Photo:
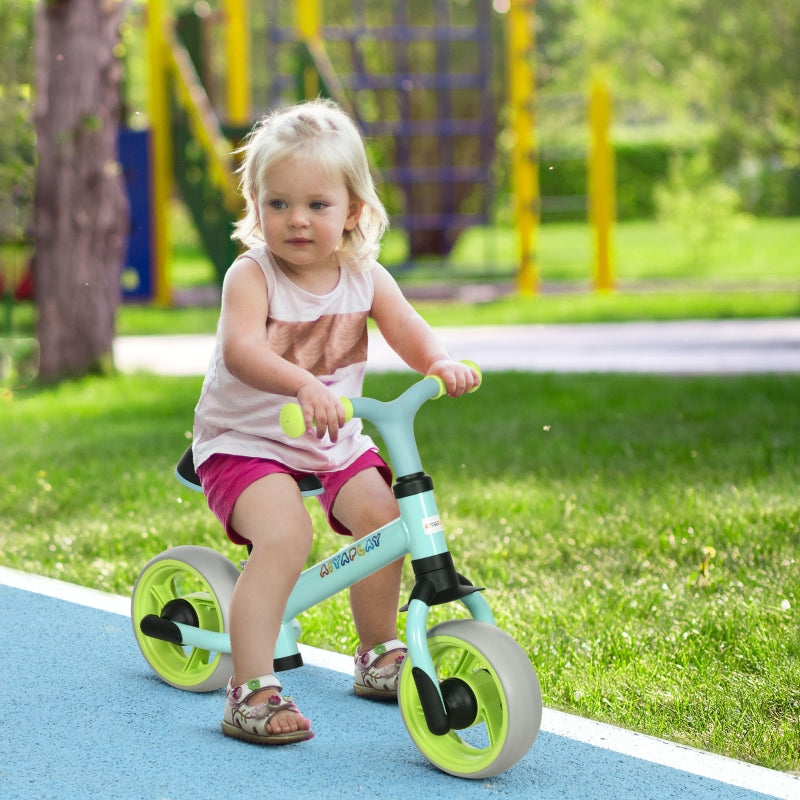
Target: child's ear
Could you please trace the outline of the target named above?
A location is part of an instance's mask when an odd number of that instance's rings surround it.
[[[364,203],[358,200],[351,200],[349,207],[349,211],[344,228],[347,231],[352,231],[357,225],[364,207]]]

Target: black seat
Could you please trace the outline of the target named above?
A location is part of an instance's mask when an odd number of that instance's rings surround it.
[[[195,470],[194,466],[192,446],[190,444],[181,457],[177,465],[175,472],[177,479],[185,486],[196,491],[202,491],[201,482]],[[320,494],[324,491],[321,483],[316,475],[306,475],[297,481],[299,489],[304,496],[311,496]]]
[[[176,467],[175,473],[178,480],[189,488],[198,491],[202,491],[201,482],[195,470],[194,466],[192,446],[189,445],[181,457]]]

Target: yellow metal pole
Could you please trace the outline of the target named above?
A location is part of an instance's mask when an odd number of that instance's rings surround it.
[[[226,28],[227,80],[227,103],[228,121],[235,125],[248,125],[251,120],[251,96],[252,92],[251,75],[248,0],[225,0]]]
[[[507,31],[508,73],[514,145],[512,160],[512,178],[516,201],[516,217],[519,245],[518,291],[526,295],[534,295],[538,288],[537,243],[540,218],[540,196],[535,118],[536,87],[535,66],[535,0],[511,0],[507,17]]]
[[[301,38],[308,39],[318,38],[321,25],[321,11],[320,0],[295,0],[296,25]]]
[[[151,255],[155,284],[154,299],[157,305],[168,306],[172,303],[171,288],[168,274],[169,238],[168,213],[172,186],[172,163],[170,146],[169,111],[167,88],[165,22],[162,0],[150,0],[148,7],[148,84],[151,152],[150,192],[152,240]]]
[[[610,132],[612,109],[611,97],[607,79],[598,69],[591,80],[589,102],[589,117],[591,140],[588,164],[589,176],[589,200],[590,222],[593,233],[595,261],[595,288],[599,291],[609,291],[614,287],[613,268],[612,237],[616,213],[615,192],[615,170],[614,155],[610,139]]]
[[[321,18],[321,7],[320,0],[295,0],[295,10],[296,26],[299,36],[307,46],[312,47],[320,40]],[[304,98],[309,99],[317,97],[320,91],[319,77],[315,68],[311,64],[307,64],[304,68],[302,77]]]

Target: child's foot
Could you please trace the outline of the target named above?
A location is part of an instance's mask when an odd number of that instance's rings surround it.
[[[407,652],[405,645],[399,640],[395,639],[378,645],[372,649],[362,654],[359,647],[354,655],[355,667],[354,692],[359,696],[385,700],[396,700],[400,671]]]
[[[268,675],[249,681],[245,684],[233,686],[231,679],[226,690],[226,702],[222,728],[223,734],[253,743],[279,745],[308,740],[314,736],[310,728],[310,721],[303,716],[290,697],[281,697],[282,686],[274,675]]]

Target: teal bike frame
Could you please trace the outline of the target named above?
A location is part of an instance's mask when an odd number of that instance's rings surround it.
[[[442,734],[452,729],[427,642],[427,619],[431,606],[456,600],[463,604],[474,619],[494,624],[493,614],[481,592],[455,570],[435,500],[432,479],[423,471],[413,429],[416,413],[425,402],[443,396],[445,387],[437,377],[426,377],[414,384],[393,401],[385,402],[363,397],[343,401],[349,414],[370,421],[377,429],[387,449],[395,474],[394,492],[400,508],[400,517],[358,541],[352,541],[330,556],[303,571],[289,597],[275,652],[275,670],[299,667],[303,664],[297,644],[299,629],[295,616],[410,553],[416,580],[409,602],[404,608],[408,613],[406,628],[408,655],[427,723],[432,732]],[[179,630],[182,644],[210,651],[230,653],[229,635],[174,622]],[[299,406],[290,404],[284,408],[289,420],[283,429],[296,435],[305,430]]]

